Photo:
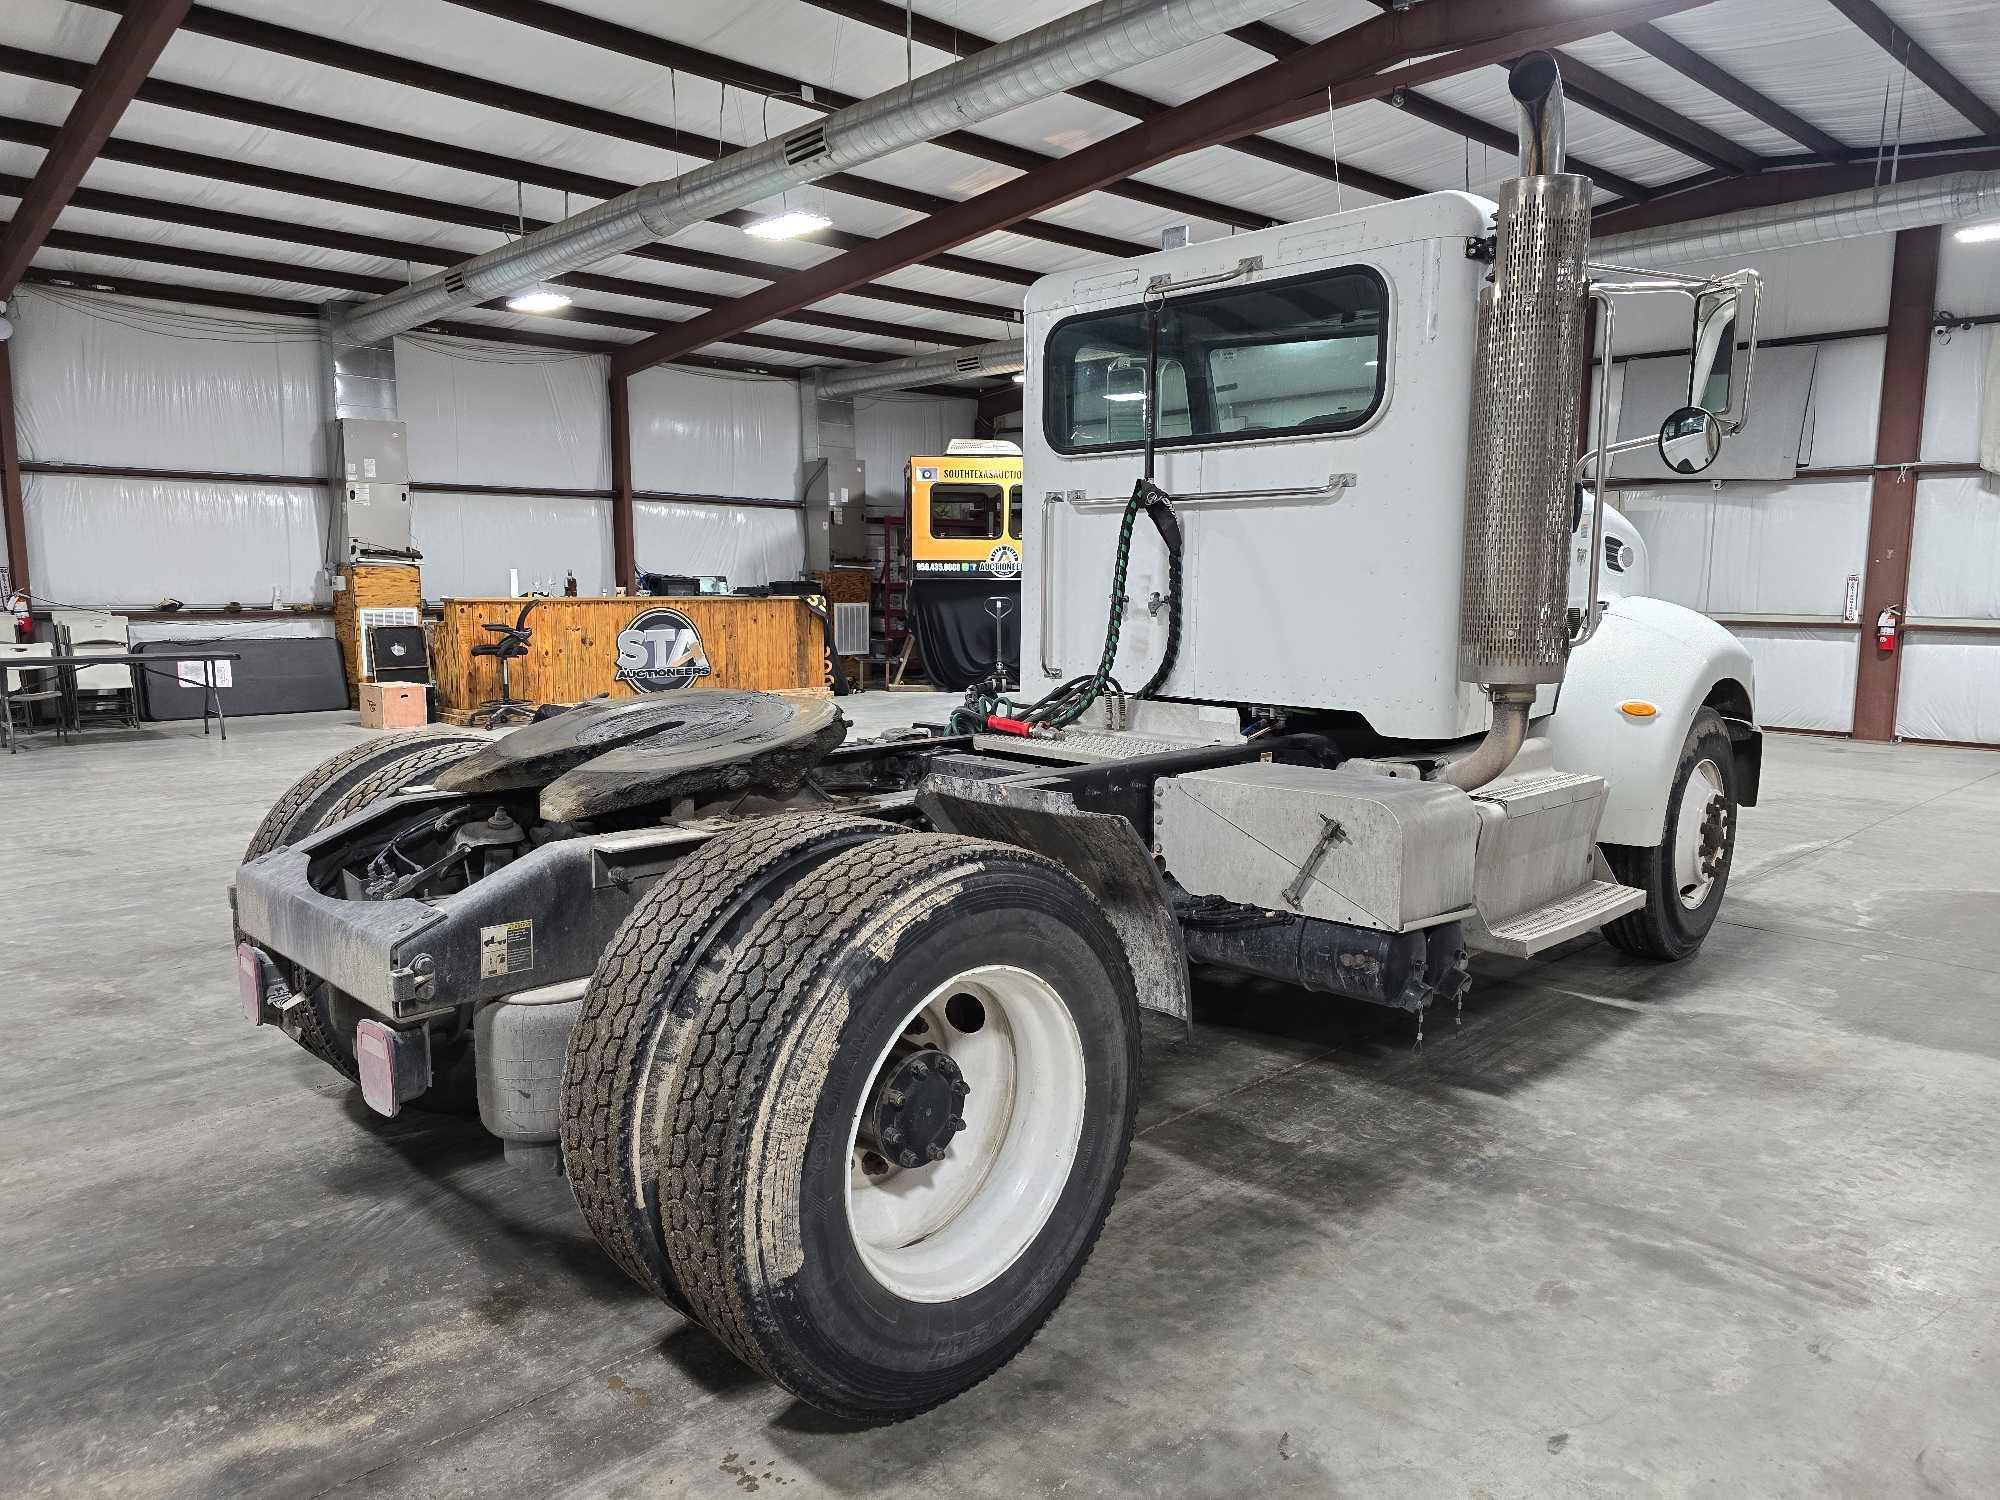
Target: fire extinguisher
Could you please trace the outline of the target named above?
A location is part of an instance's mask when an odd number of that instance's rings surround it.
[[[16,591],[10,597],[7,603],[7,612],[13,616],[18,640],[25,641],[32,636],[32,600],[26,591]]]
[[[1897,646],[1901,611],[1892,605],[1879,611],[1875,627],[1877,650],[1885,654],[1893,654]]]

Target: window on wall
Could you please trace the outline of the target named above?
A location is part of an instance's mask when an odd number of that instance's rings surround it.
[[[930,531],[933,538],[939,540],[993,540],[1001,536],[1002,490],[997,486],[952,484],[933,485],[930,495]]]
[[[1021,511],[1023,490],[1021,485],[1016,484],[1009,488],[1007,532],[1010,539],[1018,542],[1022,537],[1022,515]]]
[[[1360,267],[1193,295],[1159,305],[1157,442],[1164,447],[1348,430],[1366,422],[1382,402],[1387,345],[1387,288],[1378,274]],[[1141,447],[1147,419],[1148,307],[1141,305],[1066,319],[1051,332],[1045,349],[1044,424],[1050,446],[1065,454]]]

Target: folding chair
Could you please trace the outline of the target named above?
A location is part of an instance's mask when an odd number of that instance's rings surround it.
[[[53,704],[53,727],[60,741],[68,737],[67,707],[60,673],[54,663],[54,648],[48,643],[0,643],[0,720],[4,720],[4,734],[10,755],[17,752],[17,734],[24,729],[34,729],[35,704]]]

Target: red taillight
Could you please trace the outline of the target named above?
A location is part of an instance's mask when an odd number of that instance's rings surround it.
[[[358,1023],[355,1042],[360,1084],[365,1102],[378,1113],[391,1118],[399,1112],[401,1103],[416,1097],[430,1087],[431,1080],[428,1033],[424,1029],[400,1030],[371,1018]]]
[[[263,1024],[264,986],[264,966],[261,957],[250,943],[242,942],[236,948],[236,963],[239,992],[246,1016],[254,1026]]]

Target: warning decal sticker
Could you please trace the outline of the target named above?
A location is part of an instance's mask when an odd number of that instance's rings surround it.
[[[482,978],[503,977],[528,971],[533,968],[533,920],[520,920],[514,922],[482,927],[480,931],[480,973]]]

